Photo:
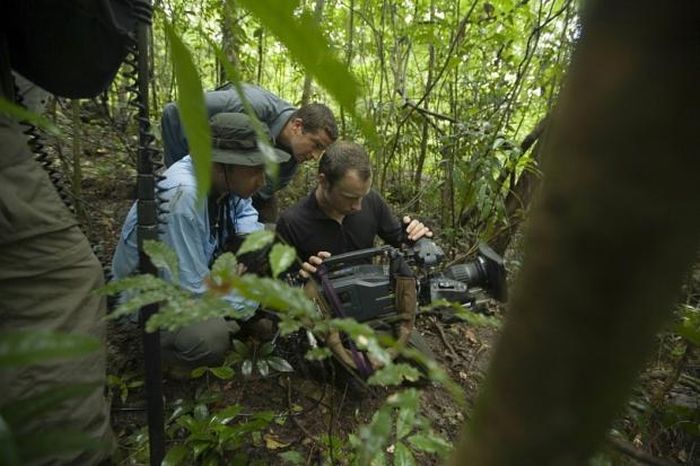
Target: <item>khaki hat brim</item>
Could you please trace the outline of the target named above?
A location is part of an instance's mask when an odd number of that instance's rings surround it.
[[[212,148],[212,161],[225,164],[247,166],[265,166],[266,158],[262,151],[258,149],[249,150],[247,151]],[[288,161],[292,155],[277,148],[272,148],[272,153],[274,158],[269,161],[277,164]]]

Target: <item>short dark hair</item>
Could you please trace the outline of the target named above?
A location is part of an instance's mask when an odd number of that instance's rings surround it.
[[[350,170],[356,170],[360,178],[365,181],[372,176],[371,164],[367,153],[361,145],[353,142],[345,141],[337,141],[330,145],[319,161],[318,173],[324,175],[329,184],[329,189]]]
[[[302,120],[304,126],[304,130],[308,132],[316,132],[320,130],[325,130],[331,141],[335,141],[338,137],[338,131],[336,121],[332,111],[326,105],[319,103],[313,103],[302,106],[292,114],[291,119],[298,118]]]

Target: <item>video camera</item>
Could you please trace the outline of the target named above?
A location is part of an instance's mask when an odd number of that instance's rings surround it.
[[[359,250],[330,257],[323,262],[327,276],[341,303],[345,316],[354,318],[359,322],[387,319],[396,314],[394,299],[393,277],[395,273],[410,274],[417,268],[418,304],[425,305],[442,300],[459,303],[466,308],[474,309],[479,291],[486,292],[498,301],[505,301],[507,297],[506,277],[503,259],[486,244],[479,244],[477,258],[470,262],[450,266],[441,271],[439,267],[445,255],[441,247],[428,238],[422,238],[411,247],[403,250],[388,246]],[[369,264],[372,259],[381,255],[389,259],[389,264]]]

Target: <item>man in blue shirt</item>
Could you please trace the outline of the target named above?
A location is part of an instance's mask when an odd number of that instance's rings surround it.
[[[300,163],[313,159],[318,160],[325,150],[338,136],[337,127],[333,113],[327,106],[317,103],[312,103],[296,109],[290,104],[264,89],[250,84],[241,84],[243,95],[250,104],[258,119],[269,127],[274,146],[291,155],[287,161],[279,165],[277,180],[267,179],[264,187],[253,196],[253,203],[260,214],[261,221],[275,223],[277,215],[275,192],[285,187],[292,179]],[[161,121],[165,165],[169,166],[188,154],[188,144],[181,126],[177,106],[170,102],[164,108]],[[235,88],[230,85],[205,93],[205,103],[209,117],[221,112],[245,113],[241,97]]]
[[[248,116],[241,113],[218,113],[210,119],[213,143],[211,176],[212,186],[207,202],[198,202],[196,181],[191,156],[186,156],[175,163],[165,172],[165,179],[159,183],[167,212],[161,239],[173,249],[178,257],[180,273],[180,285],[194,294],[202,294],[206,289],[204,281],[209,274],[211,264],[235,235],[243,235],[263,229],[250,198],[264,183],[265,156],[259,147],[255,131]],[[163,332],[161,338],[164,361],[180,368],[190,368],[220,364],[229,346],[229,327],[223,318],[215,318],[184,327],[174,332]],[[138,267],[137,208],[135,203],[127,215],[112,263],[112,271],[115,278],[123,278],[136,272]],[[243,310],[255,305],[232,293],[226,299],[237,309]],[[286,152],[273,148],[275,163],[287,161],[290,157]]]

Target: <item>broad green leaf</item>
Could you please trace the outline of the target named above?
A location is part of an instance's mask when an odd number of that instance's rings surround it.
[[[212,266],[210,275],[215,284],[219,286],[226,285],[225,288],[229,285],[233,276],[237,275],[238,264],[235,255],[227,251],[226,253],[222,254],[217,258]]]
[[[237,354],[238,354],[244,357],[249,357],[250,355],[250,350],[248,346],[243,342],[237,339],[232,339],[232,343]]]
[[[27,365],[50,361],[57,358],[79,357],[95,351],[100,347],[99,341],[92,337],[84,335],[57,333],[53,332],[16,330],[17,331],[0,331],[0,368]]]
[[[171,299],[162,305],[157,313],[150,318],[146,324],[146,332],[152,332],[159,329],[172,331],[194,323],[217,317],[232,317],[241,318],[253,313],[255,308],[250,308],[246,311],[237,309],[228,302],[216,296],[206,295],[199,297],[190,297],[174,295]]]
[[[299,1],[259,0],[237,0],[236,4],[244,7],[260,20],[262,24],[286,46],[291,56],[299,62],[336,100],[343,107],[355,117],[368,139],[376,140],[374,129],[369,122],[357,114],[355,105],[359,95],[359,87],[354,77],[334,54],[315,19],[310,13],[305,12],[298,16],[293,12]]]
[[[210,368],[211,373],[221,380],[227,380],[231,379],[234,375],[234,370],[230,367],[225,367],[216,367]]]
[[[247,235],[245,238],[236,255],[241,255],[252,251],[256,251],[263,248],[274,241],[274,233],[267,230],[260,230]]]
[[[266,357],[270,355],[274,350],[274,346],[272,342],[265,342],[260,348],[258,352],[260,357]]]
[[[232,421],[235,417],[239,415],[243,408],[239,405],[232,405],[214,414],[212,419],[212,423],[227,424]]]
[[[259,277],[251,274],[247,274],[239,277],[234,277],[233,286],[240,295],[246,298],[259,303],[264,307],[278,311],[283,315],[288,315],[293,317],[318,318],[319,314],[311,301],[305,296],[303,291],[299,288],[292,287],[280,281],[263,277]]]
[[[407,446],[400,442],[397,442],[395,446],[394,453],[394,466],[415,466],[415,459],[411,451]]]
[[[246,377],[250,376],[252,373],[253,365],[252,360],[248,359],[242,363],[241,370],[242,375]]]
[[[257,361],[256,366],[258,371],[261,376],[265,377],[269,375],[269,365],[267,361],[268,360],[263,359]]]
[[[294,261],[296,257],[296,252],[294,248],[290,246],[277,243],[274,245],[269,255],[269,259],[273,275],[273,277],[277,277],[282,272],[288,269],[289,267]]]
[[[372,385],[399,385],[405,381],[417,381],[420,377],[420,373],[416,368],[404,363],[397,363],[393,364],[390,364],[381,369],[376,372],[368,379],[368,383]]]
[[[183,128],[188,141],[197,180],[197,191],[199,199],[204,199],[210,188],[212,138],[201,80],[195,66],[190,52],[177,34],[173,26],[167,21],[163,21],[164,28],[172,55],[173,68],[178,88],[178,111]]]
[[[294,371],[293,367],[289,363],[289,362],[284,359],[280,357],[274,356],[276,357],[271,357],[267,359],[267,361],[271,368],[279,372],[292,372]]]
[[[189,453],[188,448],[183,445],[176,445],[169,449],[166,455],[161,464],[161,466],[177,466],[183,463]]]
[[[62,131],[52,122],[41,115],[30,111],[20,105],[14,103],[1,96],[0,97],[0,114],[4,113],[20,122],[28,122],[38,127],[55,136],[60,136]]]
[[[196,368],[191,371],[191,377],[194,378],[199,378],[203,376],[209,368],[205,366],[201,366]]]
[[[172,299],[177,292],[174,288],[165,288],[157,290],[146,291],[139,293],[129,294],[126,301],[121,302],[117,306],[107,317],[108,319],[115,320],[125,315],[129,315],[140,310],[143,307],[155,303],[159,303],[168,299]]]
[[[198,421],[202,421],[208,418],[209,416],[209,411],[207,405],[203,403],[198,403],[194,408],[193,413],[194,419]]]
[[[447,455],[452,449],[452,445],[441,437],[431,432],[424,434],[417,434],[408,438],[409,442],[415,449],[429,453],[435,453],[441,456]]]
[[[60,407],[63,402],[72,398],[85,397],[96,390],[101,384],[95,383],[83,383],[81,384],[68,384],[55,387],[49,388],[41,392],[19,400],[14,400],[6,405],[2,405],[0,409],[6,421],[18,432],[22,432],[22,426],[38,416],[49,412]]]
[[[179,283],[178,259],[173,249],[161,241],[149,240],[145,240],[143,244],[143,250],[150,258],[154,266],[160,269],[165,269],[172,279],[172,283]]]
[[[108,284],[96,291],[103,295],[113,295],[124,291],[128,291],[132,292],[141,291],[170,290],[172,286],[170,283],[166,282],[158,277],[148,274],[142,274],[140,275],[130,276],[108,283]]]
[[[305,464],[304,457],[298,452],[293,450],[278,454],[279,458],[284,462],[281,464],[300,465]]]

